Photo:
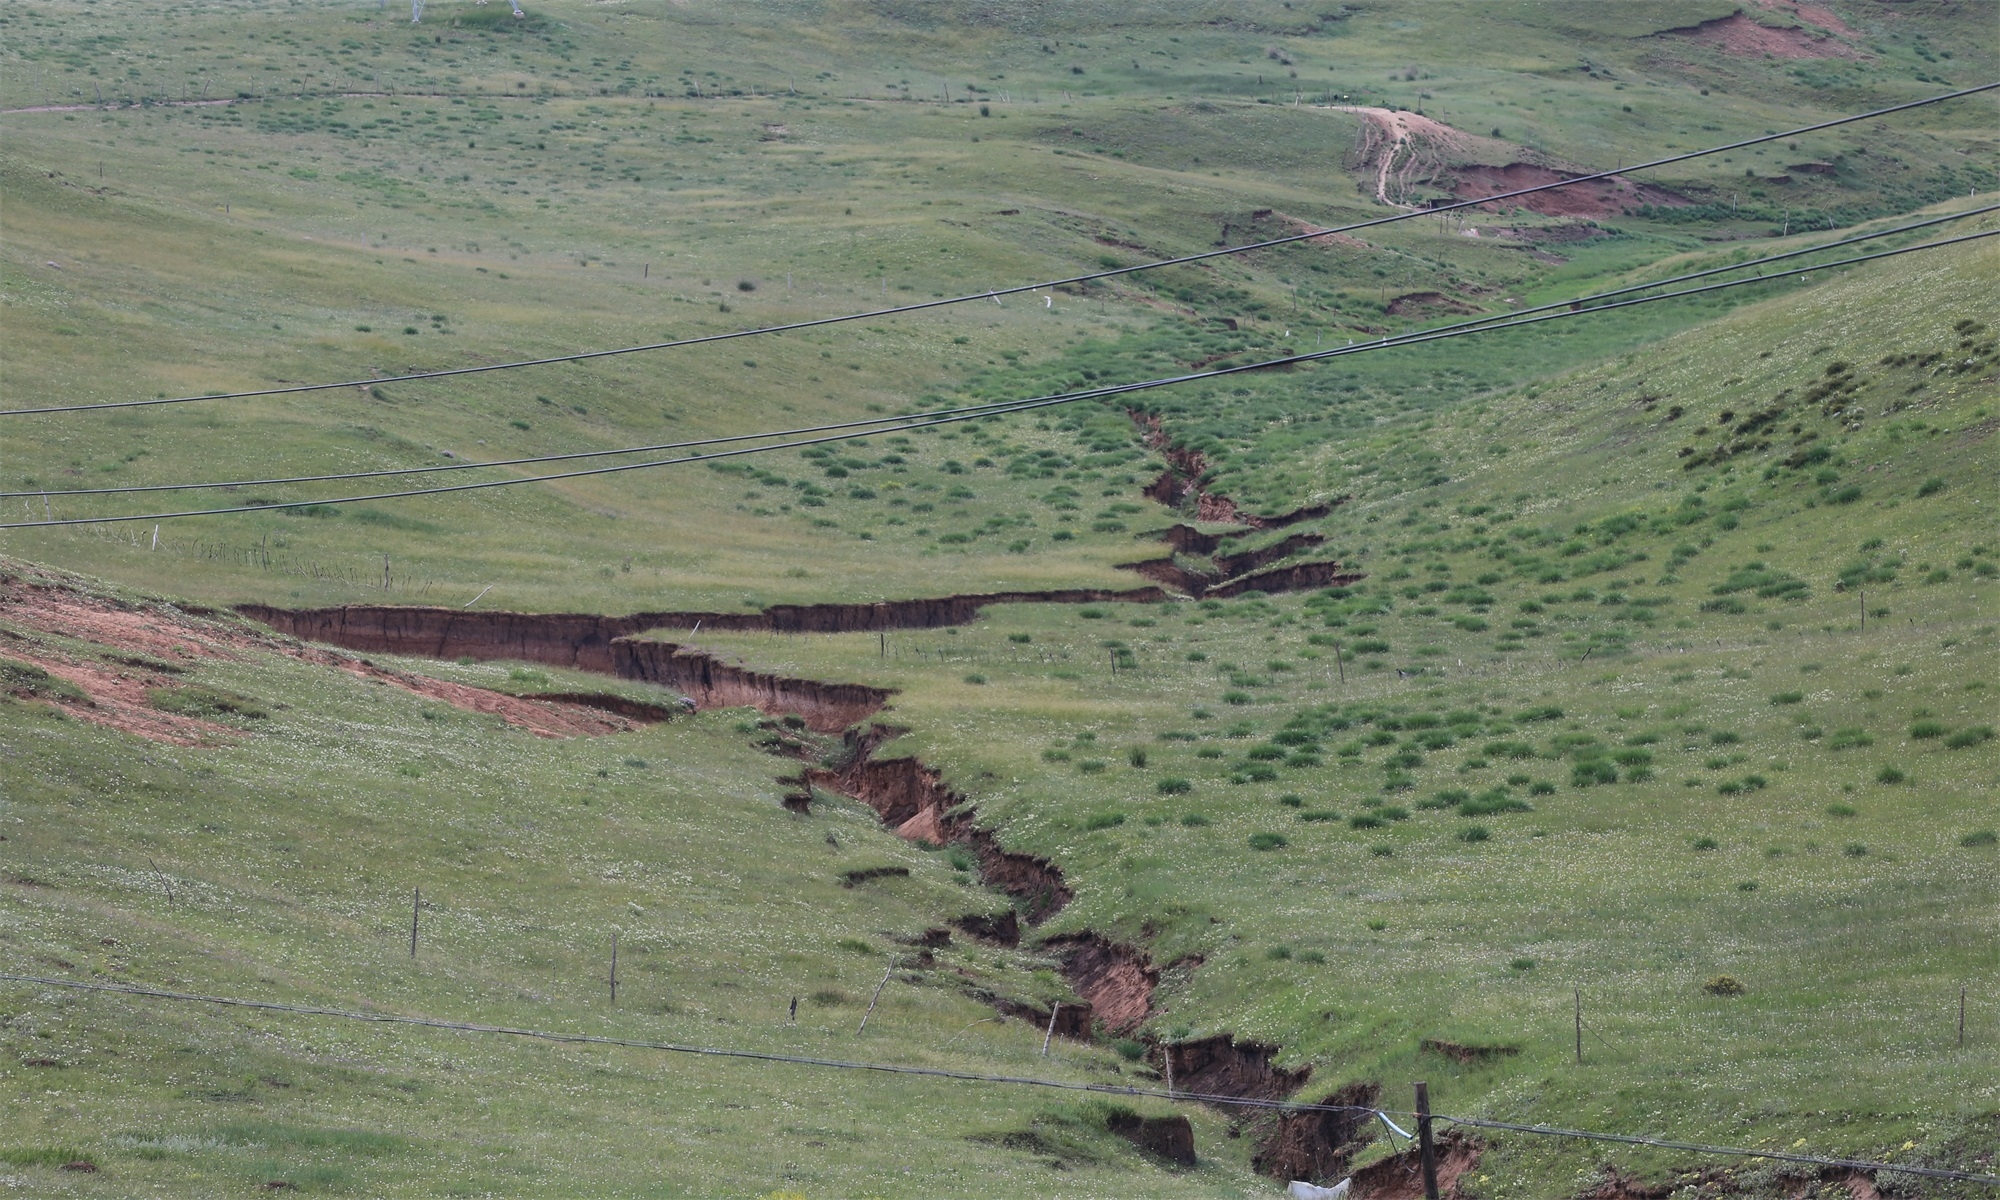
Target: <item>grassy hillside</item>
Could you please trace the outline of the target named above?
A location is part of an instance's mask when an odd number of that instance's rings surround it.
[[[456,496],[0,534],[5,971],[847,1059],[1313,1099],[1429,1080],[1440,1110],[1753,1146],[1966,1167],[1997,1153],[1995,326],[1991,243],[1688,301],[826,448]],[[235,391],[611,348],[1014,285],[1393,213],[1378,200],[1370,123],[1399,108],[1458,132],[1419,149],[1398,197],[1421,201],[1526,171],[1598,169],[1967,86],[1997,76],[1992,25],[1976,5],[28,5],[0,13],[5,408]],[[43,496],[95,487],[440,465],[731,435],[1052,392],[1367,340],[1970,208],[1995,181],[1991,101],[1964,102],[1696,162],[1648,177],[1658,194],[1420,219],[1361,234],[906,318],[439,382],[0,421],[0,508],[19,519],[261,505],[378,490],[377,481],[130,496]],[[1273,1119],[1152,1102],[558,1045],[10,986],[0,990],[0,1172],[38,1193],[1273,1195]],[[540,661],[302,647],[230,615],[226,606],[427,605],[525,613],[689,612],[642,637],[778,681],[762,711],[679,711],[679,691]],[[1498,1135],[1454,1162],[1460,1200],[1686,1185],[1725,1163]],[[975,621],[832,633],[689,631],[692,614],[1167,582],[1158,602],[989,606]],[[915,755],[963,807],[895,837],[855,781],[866,764]],[[883,744],[787,718],[811,681],[887,688]],[[1191,1120],[1199,1166],[1176,1167],[1113,1133],[1130,1112]],[[965,831],[1060,874],[1061,908],[1006,884]],[[1798,1195],[1842,1180],[1736,1164],[1708,1190]],[[1328,1179],[1398,1148],[1368,1135],[1327,1148]],[[1019,944],[972,937],[962,918],[1020,910]],[[1301,567],[1334,586],[1257,587],[1253,572]],[[1094,1006],[1044,1059],[1040,1021]],[[1196,1076],[1193,1056],[1237,1047],[1240,1073]],[[422,887],[422,943],[408,953],[411,888]]]
[[[1428,422],[1420,439],[1452,482],[1345,504],[1323,525],[1368,581],[1315,594],[1141,606],[993,610],[977,628],[903,637],[900,658],[880,664],[874,637],[702,637],[764,669],[899,687],[889,715],[915,731],[899,745],[946,769],[1015,845],[1065,864],[1080,895],[1047,929],[1117,930],[1164,962],[1196,955],[1203,966],[1163,996],[1155,1028],[1171,1039],[1231,1030],[1341,1079],[1447,1075],[1449,1102],[1552,1123],[1814,1143],[1862,1156],[1891,1150],[1940,1098],[1963,1119],[1985,1112],[1990,1049],[1954,1050],[1956,989],[1996,969],[1983,915],[1992,901],[1994,582],[2000,567],[1991,533],[1992,340],[1972,299],[1995,261],[1985,252],[1953,262],[1909,263],[1757,306],[1607,366],[1558,378]],[[1722,458],[1713,449],[1720,409],[1744,419],[1775,403],[1770,444]],[[1471,1071],[1416,1053],[1424,1037],[1521,1051]],[[1571,1069],[1571,990],[1580,986],[1604,1040]],[[1745,982],[1746,997],[1707,998],[1703,984],[1724,973]],[[1825,1103],[1838,1090],[1842,1118],[1829,1130]]]

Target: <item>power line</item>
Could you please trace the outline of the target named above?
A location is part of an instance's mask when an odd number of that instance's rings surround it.
[[[1470,1127],[1594,1141],[1646,1146],[1716,1155],[1757,1158],[1814,1165],[1839,1167],[1871,1172],[1893,1172],[1924,1177],[1977,1183],[1989,1186],[2000,1186],[2000,1177],[1957,1170],[1800,1154],[1785,1151],[1750,1149],[1669,1140],[1644,1136],[1615,1134],[1478,1118],[1455,1117],[1436,1114],[1434,1119]]]
[[[1346,1112],[1378,1117],[1419,1114],[1360,1105],[1336,1105],[996,1074],[902,1064],[875,1063],[731,1048],[706,1047],[652,1040],[531,1029],[380,1012],[366,1012],[120,984],[0,973],[0,981],[164,1000],[463,1032],[500,1035],[569,1044],[600,1045],[835,1069],[1013,1085],[1290,1112]],[[1431,1113],[1433,1119],[1466,1126],[1545,1136],[1649,1146],[1724,1156],[1758,1158],[1875,1172],[1897,1172],[1917,1176],[2000,1186],[2000,1177],[1957,1170],[1704,1144]]]
[[[996,404],[959,415],[887,426],[882,433],[950,424],[1278,367],[1459,337],[1713,292],[1984,239],[2000,233],[1998,229],[1743,279],[1579,309],[1562,305],[1563,310],[1472,328],[1447,329],[1238,365],[1042,398]],[[311,500],[116,516],[0,523],[0,530],[88,525],[281,510],[464,492],[572,479],[727,458],[846,440],[855,435],[845,433],[675,458],[500,480]]]
[[[1257,242],[1051,280],[830,317],[624,347],[386,377],[202,395],[89,404],[54,405],[0,410],[0,416],[43,414],[184,404],[207,400],[252,398],[445,378],[580,361],[705,344],[748,337],[810,329],[858,320],[879,318],[1087,282],[1244,253],[1480,206],[1582,183],[1592,182],[1869,120],[2000,88],[1999,81],[1784,131],[1488,196]]]
[[[401,468],[261,479],[56,490],[0,492],[0,499],[128,494],[339,481],[567,461],[715,445],[842,430],[867,429],[965,413],[981,413],[1030,401],[1011,401],[787,429],[649,445],[475,462],[469,461]],[[1716,275],[1753,269],[1777,262],[2000,211],[1999,204],[1857,235],[1817,245],[1505,313],[1493,314],[1397,336],[1390,344],[1401,345],[1409,337],[1453,330],[1466,330],[1535,313],[1578,306]]]

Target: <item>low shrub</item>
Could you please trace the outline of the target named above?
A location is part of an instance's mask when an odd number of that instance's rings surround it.
[[[1471,825],[1459,829],[1455,834],[1456,839],[1467,844],[1476,844],[1488,841],[1491,837],[1491,831],[1483,825]]]
[[[1465,817],[1476,817],[1533,811],[1532,804],[1497,789],[1459,803],[1458,815]]]
[[[1247,843],[1251,849],[1258,851],[1270,851],[1282,848],[1289,844],[1288,839],[1280,834],[1272,832],[1260,832],[1249,835]]]

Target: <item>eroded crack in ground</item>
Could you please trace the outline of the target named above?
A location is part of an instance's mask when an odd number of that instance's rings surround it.
[[[1075,894],[1057,863],[1005,849],[995,831],[979,825],[977,807],[945,783],[940,772],[913,757],[878,753],[904,730],[873,721],[894,693],[886,688],[788,677],[731,664],[695,647],[639,636],[660,629],[834,633],[968,624],[986,605],[1008,603],[1160,602],[1169,598],[1161,586],[1120,591],[1097,589],[993,593],[861,604],[779,605],[754,613],[649,612],[617,617],[371,605],[296,610],[264,605],[239,605],[239,613],[306,641],[416,657],[522,660],[640,680],[678,690],[701,708],[750,706],[823,736],[841,735],[840,752],[822,756],[807,738],[788,738],[777,725],[766,747],[808,761],[782,802],[794,812],[809,813],[815,787],[867,804],[896,835],[933,846],[961,846],[975,857],[980,882],[1007,895],[1012,906],[1003,912],[966,914],[952,923],[969,937],[1011,946],[1070,904]],[[1173,445],[1154,416],[1130,414],[1169,467],[1145,494],[1168,507],[1193,506],[1196,520],[1237,525],[1240,531],[1209,532],[1178,523],[1160,535],[1176,555],[1124,565],[1191,598],[1350,584],[1364,576],[1334,561],[1283,562],[1325,541],[1320,533],[1300,532],[1261,547],[1220,553],[1234,538],[1323,516],[1346,497],[1272,517],[1245,513],[1231,499],[1202,489],[1208,466],[1199,454]],[[1070,988],[1084,1001],[1046,1008],[969,987],[975,996],[1003,1012],[1048,1024],[1066,1038],[1136,1034],[1154,1015],[1161,970],[1142,948],[1082,929],[1048,938],[1039,944],[1057,957]],[[1304,1085],[1312,1069],[1284,1070],[1273,1065],[1280,1048],[1221,1035],[1169,1044],[1148,1037],[1147,1060],[1179,1090],[1268,1099],[1284,1098]],[[1346,1123],[1271,1117],[1257,1121],[1259,1171],[1297,1178],[1331,1177],[1370,1136]],[[1169,965],[1194,970],[1197,959]]]

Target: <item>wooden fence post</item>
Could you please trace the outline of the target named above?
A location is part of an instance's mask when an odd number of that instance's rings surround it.
[[[1427,1083],[1418,1081],[1414,1086],[1420,1155],[1425,1200],[1439,1200],[1439,1193]]]
[[[869,1019],[875,1009],[881,993],[893,972],[895,965],[893,957],[889,965],[874,991],[869,1005],[857,1029],[857,1035],[864,1031]]]

